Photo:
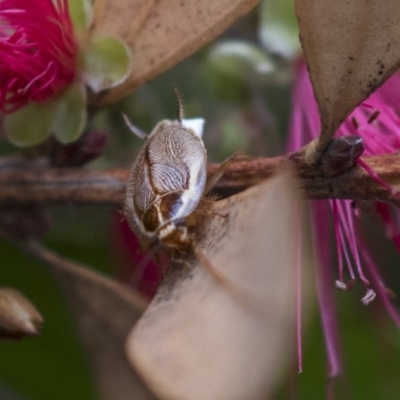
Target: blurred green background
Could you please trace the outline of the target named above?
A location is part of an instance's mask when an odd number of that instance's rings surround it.
[[[283,153],[290,112],[290,92],[293,76],[293,62],[300,54],[295,22],[291,2],[275,0],[262,4],[213,43],[134,93],[128,98],[99,114],[91,122],[91,129],[110,132],[110,141],[105,154],[88,167],[93,168],[130,167],[141,145],[140,140],[130,133],[122,121],[121,112],[125,112],[137,126],[148,132],[160,119],[176,117],[176,101],[173,88],[178,87],[184,98],[186,117],[202,116],[206,119],[205,140],[210,162],[219,162],[237,150],[243,150],[251,156],[271,156]],[[36,304],[46,320],[41,337],[15,342],[0,342],[0,400],[40,400],[95,399],[94,385],[70,315],[56,285],[39,263],[30,259],[8,243],[0,241],[0,285],[17,288]],[[400,399],[400,333],[376,305],[362,306],[359,300],[363,294],[354,289],[351,293],[337,292],[339,320],[345,365],[344,376],[335,383],[337,399]],[[49,247],[68,257],[115,276],[121,269],[114,247],[116,211],[108,208],[78,207],[72,204],[50,206],[54,226],[46,233],[44,240]],[[304,372],[299,375],[294,364],[274,398],[316,400],[326,398],[327,386],[325,348],[319,319],[316,312],[304,337]],[[400,290],[399,274],[393,272],[398,265],[394,251],[378,237],[379,231],[372,226],[370,242],[374,244],[376,254],[386,269],[386,277],[391,287]],[[4,154],[14,151],[4,141],[0,143],[0,152]]]

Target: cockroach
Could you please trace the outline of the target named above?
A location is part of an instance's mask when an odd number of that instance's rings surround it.
[[[137,128],[124,116],[126,122],[131,131],[145,142],[132,168],[127,187],[124,213],[128,223],[139,239],[143,248],[162,247],[170,252],[176,259],[176,255],[194,253],[200,262],[212,275],[220,283],[226,285],[226,280],[213,267],[205,255],[196,243],[195,239],[188,229],[188,220],[196,210],[200,201],[210,190],[232,161],[232,157],[223,163],[213,176],[207,181],[207,154],[202,138],[204,119],[200,118],[190,119],[184,119],[183,108],[180,93],[176,91],[178,102],[178,111],[177,120],[163,120],[156,125],[152,132],[148,135]]]

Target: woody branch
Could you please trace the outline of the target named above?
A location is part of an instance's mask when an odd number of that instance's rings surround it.
[[[37,202],[42,203],[67,202],[77,204],[93,204],[120,207],[123,203],[125,187],[129,174],[128,169],[96,170],[64,168],[36,167],[27,163],[0,163],[0,205]],[[341,198],[359,200],[377,200],[394,204],[400,206],[400,198],[377,184],[362,168],[355,166],[349,170],[330,177],[324,175],[320,168],[306,165],[301,155],[297,153],[290,155],[236,162],[231,165],[217,184],[215,190],[222,195],[228,195],[245,189],[267,179],[280,168],[292,168],[299,177],[299,185],[304,191],[306,196],[311,199]],[[374,157],[362,158],[378,175],[395,189],[400,188],[400,153],[396,154]],[[212,173],[217,168],[218,164],[210,164],[207,172]]]

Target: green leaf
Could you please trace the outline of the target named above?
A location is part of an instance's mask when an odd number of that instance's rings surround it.
[[[84,85],[80,83],[74,83],[67,88],[60,99],[57,103],[57,109],[55,113],[52,130],[57,139],[64,144],[75,141],[82,134],[87,122],[86,101],[86,91]]]
[[[297,22],[294,9],[294,5],[292,0],[263,0],[261,7],[261,13],[259,33],[260,39],[265,48],[286,58],[291,58],[297,55],[301,50],[299,39],[299,35]]]
[[[40,104],[32,102],[23,108],[14,112],[11,114],[4,116],[4,130],[9,140],[14,144],[21,147],[28,146],[32,146],[43,142],[50,134],[57,103],[53,101],[48,101],[48,102]]]
[[[254,80],[254,76],[263,76],[270,75],[275,69],[274,65],[267,55],[256,46],[248,42],[235,40],[220,43],[213,47],[209,54],[209,62],[220,72],[242,80]]]
[[[68,0],[69,12],[75,29],[79,32],[85,32],[90,26],[93,21],[93,12],[92,7],[91,0]]]
[[[131,70],[131,57],[128,49],[124,43],[119,39],[112,37],[94,37],[89,44],[84,53],[84,79],[87,85],[91,87],[95,92],[114,87],[123,82],[127,77]]]

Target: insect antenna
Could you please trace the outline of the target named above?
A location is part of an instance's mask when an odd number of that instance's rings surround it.
[[[178,88],[174,88],[174,91],[176,95],[177,99],[177,119],[181,125],[184,118],[184,114],[183,105],[182,96]]]
[[[147,139],[147,134],[132,124],[126,114],[122,114],[125,123],[131,132],[135,134],[139,138],[144,140]]]

